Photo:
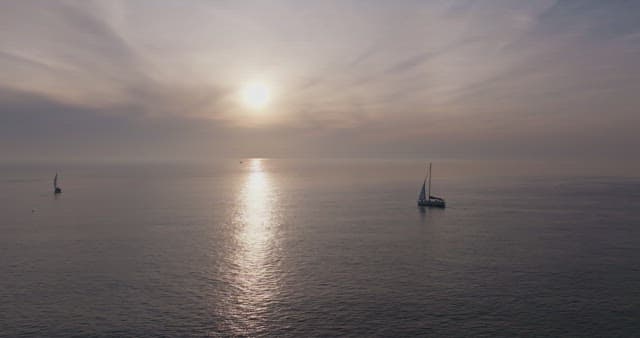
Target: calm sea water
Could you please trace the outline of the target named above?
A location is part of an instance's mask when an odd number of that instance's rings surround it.
[[[0,336],[317,336],[330,335],[377,336],[640,336],[640,179],[607,177],[572,177],[474,170],[471,162],[435,163],[434,193],[448,199],[447,210],[419,209],[415,203],[425,163],[408,160],[248,160],[229,160],[206,166],[168,165],[5,166],[0,168]],[[59,169],[63,194],[54,197],[50,180]]]

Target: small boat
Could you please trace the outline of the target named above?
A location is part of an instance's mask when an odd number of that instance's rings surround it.
[[[53,181],[54,190],[54,194],[60,194],[62,191],[60,187],[59,187],[57,183],[58,177],[58,173],[56,173],[56,174]]]
[[[423,207],[430,207],[445,208],[446,204],[444,199],[436,196],[431,195],[431,177],[432,165],[433,164],[429,163],[429,168],[428,175],[423,182],[423,184],[417,201],[417,205]],[[426,187],[428,178],[428,188]]]

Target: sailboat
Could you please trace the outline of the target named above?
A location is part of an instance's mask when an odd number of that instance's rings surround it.
[[[60,194],[62,191],[60,187],[59,187],[57,183],[58,177],[58,173],[56,173],[56,174],[53,181],[54,190],[54,194]]]
[[[432,165],[433,164],[429,163],[429,170],[428,175],[423,182],[423,183],[417,202],[418,206],[436,207],[441,208],[445,208],[446,204],[444,199],[442,198],[431,195],[431,179]],[[427,178],[428,180],[428,190],[427,187]]]

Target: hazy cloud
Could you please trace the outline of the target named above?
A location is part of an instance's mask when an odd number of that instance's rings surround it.
[[[264,156],[355,154],[381,155],[521,157],[533,156],[626,157],[640,142],[635,131],[639,125],[640,84],[640,4],[632,1],[410,1],[394,3],[385,1],[269,2],[149,1],[14,1],[0,2],[0,146],[4,159],[43,159],[53,152],[69,158],[200,158],[213,155]],[[272,88],[272,103],[263,113],[252,112],[238,101],[240,87],[251,81],[263,81]]]

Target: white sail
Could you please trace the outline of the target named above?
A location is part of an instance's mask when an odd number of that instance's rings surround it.
[[[444,199],[436,196],[431,196],[431,183],[432,169],[432,165],[433,164],[429,163],[427,175],[424,180],[418,200],[418,206],[425,206],[430,207],[445,208],[446,203]]]
[[[427,196],[426,193],[425,189],[426,183],[426,178],[425,181],[423,183],[420,194],[418,199],[419,201],[423,201],[427,199],[426,196]]]
[[[57,172],[54,178],[53,183],[54,189],[57,189],[58,187],[57,182],[58,176]]]

